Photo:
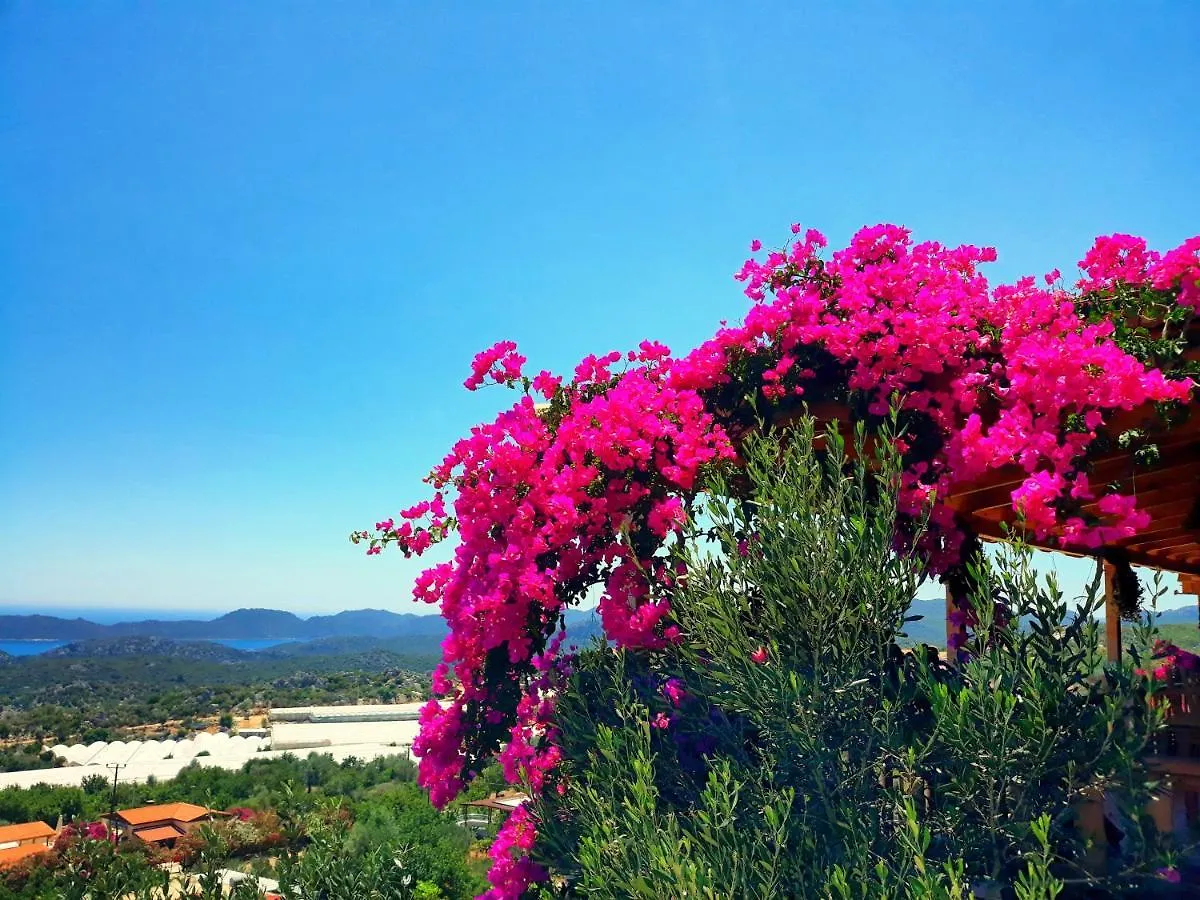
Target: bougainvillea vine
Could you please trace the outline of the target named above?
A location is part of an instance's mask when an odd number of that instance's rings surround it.
[[[1187,357],[1189,325],[1200,308],[1200,236],[1162,255],[1127,234],[1099,238],[1081,262],[1082,278],[1069,290],[1057,272],[992,287],[980,269],[997,258],[994,249],[913,242],[907,229],[891,225],[863,228],[845,248],[823,257],[824,236],[796,225],[789,243],[750,258],[736,275],[752,304],[741,326],[722,327],[711,339],[679,358],[658,342],[582,360],[569,379],[543,371],[530,378],[515,343],[503,341],[475,357],[466,388],[500,384],[520,391],[518,402],[456,443],[429,478],[433,496],[351,537],[373,554],[390,545],[411,556],[456,533],[453,561],[431,567],[416,580],[415,598],[438,605],[450,628],[433,686],[440,699],[425,707],[414,751],[420,758],[419,778],[438,807],[451,801],[488,759],[498,758],[508,778],[538,793],[553,785],[558,754],[554,744],[553,697],[571,663],[557,641],[564,611],[597,591],[604,634],[620,647],[656,648],[677,638],[668,602],[675,572],[664,551],[681,531],[706,470],[736,463],[739,439],[749,428],[831,402],[871,423],[898,409],[906,422],[904,513],[930,515],[931,526],[915,548],[942,572],[956,563],[963,538],[943,497],[1001,467],[1020,466],[1026,477],[1010,498],[1029,532],[1071,547],[1091,548],[1138,531],[1149,521],[1134,497],[1088,481],[1088,453],[1109,435],[1120,412],[1189,404],[1196,385]],[[511,816],[494,845],[490,898],[513,898],[546,874],[529,858],[538,825],[524,809]]]

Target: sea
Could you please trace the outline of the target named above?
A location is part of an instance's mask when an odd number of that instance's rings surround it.
[[[0,604],[0,615],[25,615],[40,614],[66,619],[80,618],[103,625],[150,620],[168,621],[185,619],[202,621],[213,619],[225,611],[185,609],[164,610],[133,607],[111,607],[105,608],[58,606],[35,606]],[[15,656],[31,656],[44,653],[72,642],[61,640],[6,640],[0,637],[0,651]],[[239,650],[254,652],[293,641],[289,639],[235,639],[200,638],[188,640],[206,640]]]
[[[31,656],[44,653],[72,642],[60,640],[0,640],[0,651],[13,656]],[[257,651],[291,642],[287,639],[193,639],[197,640],[208,640],[234,649],[248,651]]]

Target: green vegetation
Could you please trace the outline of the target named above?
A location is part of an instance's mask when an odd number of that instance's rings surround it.
[[[1159,624],[1156,629],[1156,636],[1160,639],[1190,652],[1200,652],[1200,630],[1193,624]]]
[[[682,640],[659,650],[587,650],[560,691],[557,716],[562,780],[535,802],[536,858],[555,878],[544,892],[559,898],[696,897],[809,897],[827,900],[957,900],[973,896],[1031,900],[1149,895],[1168,883],[1155,870],[1171,860],[1144,812],[1151,787],[1141,758],[1162,717],[1146,699],[1153,687],[1127,666],[1105,666],[1094,614],[1103,601],[1093,583],[1076,616],[1054,583],[1037,580],[1027,552],[1015,547],[971,564],[972,603],[981,620],[959,666],[897,646],[910,600],[924,573],[916,561],[894,553],[899,457],[884,441],[868,467],[861,442],[848,463],[835,430],[823,435],[829,455],[815,451],[811,422],[792,429],[786,441],[752,436],[744,447],[749,496],[719,479],[709,484],[705,511],[677,552],[688,576],[669,598]],[[1102,795],[1120,811],[1121,844],[1081,827],[1079,814]]]
[[[286,898],[341,900],[396,900],[470,897],[483,888],[482,880],[466,859],[474,836],[434,809],[423,792],[414,785],[415,767],[407,758],[391,757],[366,763],[352,760],[337,765],[330,757],[313,754],[306,759],[254,760],[237,772],[191,766],[169,783],[118,786],[118,806],[124,808],[154,802],[186,801],[238,813],[181,839],[171,851],[156,851],[130,839],[117,845],[87,837],[89,826],[109,810],[110,799],[104,779],[76,788],[41,786],[0,791],[0,822],[63,821],[78,823],[48,856],[24,863],[0,876],[0,900],[52,900],[132,896],[133,900],[148,899],[167,882],[162,863],[177,862],[201,878],[193,897],[207,897],[204,874],[223,868],[264,875],[280,881]],[[247,887],[234,897],[259,897]]]
[[[111,740],[126,735],[120,729],[159,724],[157,731],[141,732],[140,736],[160,737],[197,719],[214,720],[223,715],[244,714],[270,706],[353,703],[362,700],[381,702],[425,699],[428,695],[428,674],[435,661],[430,657],[403,656],[384,651],[372,651],[365,654],[261,657],[241,653],[226,659],[190,659],[167,655],[36,657],[11,658],[0,662],[0,738],[44,738],[52,742]]]
[[[57,764],[53,754],[42,749],[42,745],[35,741],[30,741],[11,744],[6,747],[0,748],[0,772],[7,772],[54,768]]]

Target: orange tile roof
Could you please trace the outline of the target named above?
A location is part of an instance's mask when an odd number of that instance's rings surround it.
[[[29,844],[0,850],[0,869],[5,869],[27,858],[48,852],[50,848],[43,844]]]
[[[53,837],[56,831],[43,822],[37,821],[26,823],[0,826],[0,844],[16,841],[22,841],[37,838]]]
[[[171,825],[138,829],[134,831],[135,836],[145,842],[152,843],[168,840],[173,840],[179,838],[184,832],[175,826]]]
[[[153,805],[132,809],[119,811],[114,816],[128,824],[134,826],[166,821],[193,822],[207,817],[211,814],[219,816],[223,813],[212,812],[204,807],[188,803],[168,803],[170,804]]]

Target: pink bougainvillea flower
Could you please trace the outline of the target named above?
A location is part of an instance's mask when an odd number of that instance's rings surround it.
[[[1156,871],[1156,875],[1161,879],[1172,884],[1179,884],[1183,881],[1180,871],[1176,868],[1172,866],[1160,868]]]
[[[497,755],[508,779],[529,784],[534,793],[560,786],[553,701],[570,670],[570,659],[553,640],[567,608],[595,596],[604,637],[618,646],[642,650],[666,647],[681,637],[671,618],[671,593],[685,576],[669,559],[707,473],[736,461],[738,441],[756,410],[793,407],[821,387],[850,392],[873,417],[887,415],[894,405],[925,423],[926,440],[906,447],[897,533],[898,549],[921,554],[936,574],[958,564],[965,537],[945,497],[1002,469],[1023,473],[1009,500],[1028,532],[1070,548],[1089,549],[1143,530],[1150,519],[1135,498],[1087,478],[1088,453],[1119,413],[1195,398],[1193,381],[1149,367],[1119,346],[1112,322],[1088,320],[1087,310],[1128,295],[1159,291],[1161,299],[1200,313],[1200,236],[1161,254],[1133,235],[1099,237],[1080,263],[1082,276],[1071,292],[1057,273],[992,286],[983,271],[997,256],[992,248],[915,242],[907,228],[885,224],[861,228],[845,247],[824,256],[825,236],[794,223],[790,245],[764,254],[758,239],[736,276],[750,305],[741,324],[722,324],[711,337],[679,357],[655,341],[582,359],[569,380],[545,371],[528,380],[515,342],[503,340],[475,356],[465,386],[472,391],[490,382],[520,390],[518,401],[459,440],[428,478],[435,495],[350,537],[374,556],[386,545],[419,557],[454,531],[458,539],[450,560],[435,564],[415,580],[414,597],[438,606],[449,627],[432,685],[441,699],[424,707],[414,753],[420,758],[418,778],[439,807],[460,793],[484,759]],[[494,845],[490,898],[514,897],[545,874],[528,856],[537,832],[531,815],[514,813]],[[1195,662],[1175,652],[1158,658],[1161,678]],[[975,622],[966,613],[949,641],[955,650]],[[919,543],[906,538],[908,522],[930,522]],[[496,678],[519,685],[519,692],[496,691]],[[751,654],[755,664],[768,662],[765,646]],[[737,554],[748,555],[752,540],[738,542]],[[536,405],[533,393],[554,402]]]
[[[663,693],[674,706],[679,707],[687,697],[687,693],[683,686],[683,684],[678,678],[671,678],[666,681],[663,687]]]
[[[518,806],[509,816],[501,827],[489,850],[492,866],[487,876],[492,888],[480,896],[480,900],[516,900],[524,895],[529,885],[545,881],[549,873],[529,857],[536,837],[536,826],[526,806]]]
[[[469,390],[475,390],[489,380],[499,384],[511,384],[521,378],[521,368],[527,360],[517,352],[517,345],[511,341],[501,341],[478,354],[472,362],[470,375],[463,385]]]

